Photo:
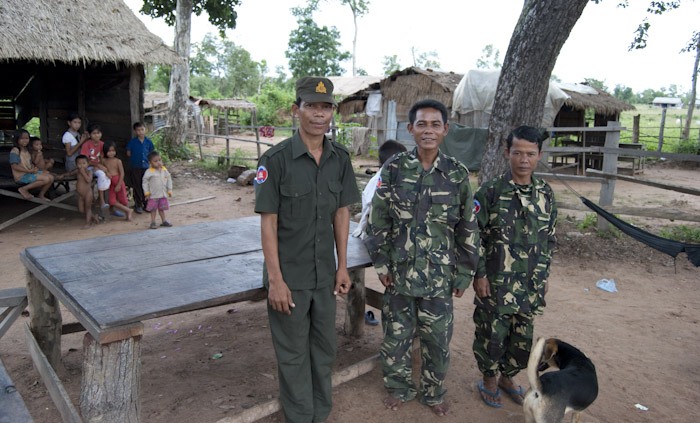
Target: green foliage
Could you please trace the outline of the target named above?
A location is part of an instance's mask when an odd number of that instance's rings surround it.
[[[675,225],[671,226],[664,226],[660,231],[660,236],[669,239],[684,242],[700,243],[700,227],[695,227],[688,225]]]
[[[606,84],[605,85],[605,80],[601,81],[594,78],[584,78],[584,84],[585,84],[594,88],[607,92],[608,88]]]
[[[482,50],[482,55],[478,60],[477,58],[476,67],[479,69],[498,69],[502,67],[502,63],[499,62],[500,51],[491,44],[487,44]]]
[[[30,134],[32,136],[39,136],[40,134],[40,121],[38,117],[34,117],[28,121],[28,122],[21,128],[27,130]],[[48,140],[42,140],[42,142],[46,142]]]
[[[594,214],[587,213],[583,221],[578,223],[577,227],[580,231],[584,231],[588,229],[596,227],[597,223],[597,214],[593,213]]]
[[[260,63],[253,61],[248,51],[229,40],[222,40],[208,33],[201,42],[193,44],[194,53],[190,61],[190,69],[192,76],[190,84],[193,95],[201,96],[207,93],[212,93],[216,90],[219,94],[212,98],[240,98],[256,93],[263,78],[263,74],[267,67],[266,63]],[[205,84],[204,79],[212,81]]]
[[[192,151],[187,143],[177,146],[173,145],[173,143],[167,143],[165,139],[165,133],[162,131],[147,135],[154,143],[155,150],[159,152],[165,164],[168,164],[181,159],[186,159],[192,156]]]
[[[678,145],[676,149],[676,153],[694,155],[700,150],[700,146],[697,140],[684,139],[680,139]]]
[[[382,63],[383,69],[385,76],[388,76],[402,68],[398,61],[398,56],[395,54],[391,56],[386,56],[382,59]]]
[[[286,113],[280,113],[280,110],[289,111],[293,102],[295,101],[295,92],[293,87],[286,87],[273,84],[268,84],[262,88],[261,93],[248,99],[257,105],[258,124],[270,126],[291,126],[291,122],[283,117],[289,115]]]
[[[358,123],[342,123],[342,122],[337,125],[338,127],[338,131],[336,139],[337,142],[349,148],[352,146],[353,138],[353,134],[352,127],[361,127],[362,125]]]
[[[145,71],[145,90],[147,91],[168,92],[169,88],[171,71],[171,66],[155,65],[147,65]]]
[[[234,8],[240,5],[241,0],[193,0],[193,11],[198,17],[204,11],[206,12],[209,22],[220,30],[221,37],[226,29],[234,29],[236,26],[237,13]],[[166,23],[172,27],[175,23],[175,13],[177,0],[143,0],[143,6],[140,11],[143,14],[149,15],[153,18],[164,18]]]
[[[625,86],[620,84],[616,84],[612,95],[620,100],[631,104],[635,102],[635,95],[630,87]]]
[[[627,129],[621,132],[620,143],[627,143],[632,142],[633,132],[633,117],[640,114],[640,135],[639,142],[646,144],[646,149],[650,151],[656,151],[658,147],[658,137],[662,111],[663,109],[646,105],[642,105],[636,104],[636,110],[622,112],[620,119],[621,125]],[[663,152],[690,154],[696,154],[699,126],[696,119],[691,120],[690,136],[690,140],[686,141],[681,139],[682,128],[679,119],[684,126],[686,118],[687,109],[667,109],[667,114],[665,123]],[[692,150],[695,145],[695,151]]]
[[[291,32],[287,50],[285,54],[289,61],[289,67],[294,78],[310,75],[322,76],[341,75],[345,72],[340,63],[351,58],[351,54],[340,50],[340,33],[335,26],[328,28],[327,26],[319,27],[314,21],[310,13],[298,17],[297,21],[298,27]]]
[[[436,69],[440,68],[439,58],[437,52],[433,50],[429,52],[419,52],[415,47],[411,47],[411,52],[413,60],[413,66],[423,68],[427,68]]]

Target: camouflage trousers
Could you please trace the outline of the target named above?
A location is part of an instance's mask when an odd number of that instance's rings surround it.
[[[476,306],[473,317],[475,325],[475,338],[473,344],[473,350],[479,370],[485,377],[496,377],[499,373],[507,377],[513,377],[521,370],[526,368],[532,344],[534,323],[532,314],[500,314],[488,311]]]
[[[412,347],[414,335],[419,337],[422,363],[419,402],[430,406],[442,403],[446,390],[443,385],[450,361],[449,345],[453,329],[453,298],[425,298],[400,295],[393,287],[387,287],[383,297],[382,324],[384,335],[380,353],[382,360],[382,366],[384,385],[390,395],[404,402],[414,399],[419,394],[412,378]]]

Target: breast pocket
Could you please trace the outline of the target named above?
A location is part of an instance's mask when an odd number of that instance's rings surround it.
[[[328,181],[328,187],[330,194],[330,201],[329,208],[331,213],[338,209],[340,204],[341,195],[343,190],[342,184],[338,181]]]
[[[311,193],[311,186],[307,184],[285,184],[280,186],[280,207],[282,212],[294,218],[303,218],[311,215],[314,210],[314,202]]]
[[[457,223],[459,221],[460,213],[459,197],[455,195],[448,195],[442,193],[438,194],[431,194],[431,202],[429,218],[434,222],[447,225],[450,227],[454,227]]]

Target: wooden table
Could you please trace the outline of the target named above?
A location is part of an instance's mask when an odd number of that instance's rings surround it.
[[[261,280],[263,261],[260,237],[260,221],[258,216],[147,231],[28,248],[19,256],[27,269],[27,289],[31,313],[31,331],[51,366],[55,369],[61,365],[60,336],[65,332],[57,300],[64,304],[86,330],[80,403],[81,417],[87,421],[139,421],[140,343],[144,320],[246,300],[264,299],[266,295]],[[364,291],[364,268],[372,265],[362,241],[351,236],[348,245],[348,266],[354,283],[348,298],[345,330],[357,336],[362,331],[365,302]]]

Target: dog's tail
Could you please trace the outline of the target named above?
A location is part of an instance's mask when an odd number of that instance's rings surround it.
[[[527,374],[530,385],[533,390],[538,392],[542,392],[542,387],[540,379],[538,373],[539,364],[544,353],[545,343],[546,339],[542,337],[538,339],[536,345],[532,349],[529,357],[527,369]]]

